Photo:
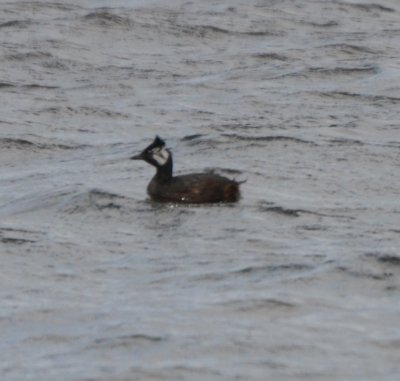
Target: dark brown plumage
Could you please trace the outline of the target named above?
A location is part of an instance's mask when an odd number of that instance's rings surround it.
[[[165,148],[165,142],[157,136],[152,144],[147,147],[143,152],[130,158],[136,160],[143,160],[156,167],[157,172],[150,182],[147,188],[147,192],[153,200],[161,202],[194,203],[194,204],[205,203],[232,202],[238,201],[240,197],[239,182],[227,178],[213,173],[196,173],[179,176],[173,176],[173,165],[171,152]]]

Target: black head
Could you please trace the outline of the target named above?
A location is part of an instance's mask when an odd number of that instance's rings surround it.
[[[170,151],[165,147],[165,143],[160,137],[156,136],[153,142],[139,154],[130,158],[133,160],[143,160],[152,165],[157,168],[170,167],[172,171],[172,156]]]

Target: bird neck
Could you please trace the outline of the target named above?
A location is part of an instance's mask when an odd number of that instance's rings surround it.
[[[173,174],[173,164],[172,157],[169,157],[166,163],[162,166],[158,166],[157,168],[156,177],[161,180],[168,180],[172,178]]]

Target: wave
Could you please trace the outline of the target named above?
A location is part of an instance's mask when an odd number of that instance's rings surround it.
[[[124,335],[113,337],[107,337],[99,338],[95,339],[94,343],[88,346],[92,348],[102,347],[106,347],[107,349],[123,347],[124,348],[143,346],[149,345],[153,343],[156,344],[166,340],[166,337],[137,333],[139,334]]]
[[[30,51],[26,52],[23,52],[13,53],[5,56],[5,59],[9,60],[22,61],[30,60],[45,59],[51,58],[54,56],[51,54],[46,52],[38,51]]]
[[[375,66],[368,66],[364,67],[343,67],[327,68],[319,67],[311,68],[307,70],[310,74],[315,74],[313,73],[321,74],[326,76],[351,75],[360,73],[363,74],[377,74],[379,71],[377,67]]]
[[[37,242],[37,235],[42,233],[22,229],[8,228],[5,227],[3,228],[0,227],[0,242],[4,244],[17,245],[21,245],[26,244],[33,243]]]
[[[0,148],[5,149],[14,149],[27,151],[25,150],[50,150],[57,149],[68,150],[81,149],[87,147],[86,145],[68,145],[57,143],[46,143],[36,142],[24,139],[18,138],[0,138]]]
[[[387,264],[391,266],[400,266],[400,255],[384,254],[373,252],[371,253],[367,253],[366,255],[367,257],[371,257],[384,264]],[[400,233],[400,230],[396,232]]]
[[[36,83],[22,84],[18,83],[6,82],[0,82],[0,89],[3,88],[14,88],[30,90],[31,89],[35,90],[36,89],[58,89],[59,87],[60,86],[46,85]]]
[[[353,80],[357,77],[363,77],[378,74],[380,69],[376,66],[370,66],[352,67],[342,67],[340,66],[331,68],[319,67],[313,67],[295,71],[287,72],[271,78],[270,79],[294,78],[315,79],[321,79],[333,77],[337,79],[341,77],[351,77]]]
[[[350,55],[356,55],[361,53],[364,54],[364,53],[371,54],[378,54],[379,52],[370,48],[363,46],[356,45],[344,43],[338,43],[336,44],[332,44],[321,46],[321,48],[326,49],[332,50],[336,52],[344,53]]]
[[[287,272],[294,272],[309,270],[313,270],[314,267],[306,264],[298,263],[290,263],[288,264],[277,265],[257,266],[249,266],[238,270],[234,270],[233,273],[238,274],[245,274],[264,273]]]
[[[100,26],[106,27],[116,26],[131,27],[133,24],[132,20],[127,17],[120,16],[111,12],[106,9],[100,9],[89,13],[83,16],[83,20],[92,22]]]
[[[298,138],[294,137],[281,135],[261,136],[247,136],[236,134],[221,134],[224,136],[233,139],[241,141],[267,142],[270,141],[286,141],[304,144],[313,145],[317,145],[317,144],[311,141]]]
[[[29,20],[11,20],[0,24],[0,29],[3,28],[15,28],[13,27],[21,28],[25,28],[29,26],[32,22]]]
[[[348,98],[352,98],[359,99],[364,101],[381,102],[396,104],[400,102],[400,97],[396,97],[381,95],[365,94],[355,93],[343,91],[330,91],[328,92],[314,92],[314,93],[324,97],[339,98],[345,99]]]
[[[101,107],[89,106],[81,106],[77,107],[67,106],[53,106],[47,107],[42,109],[37,112],[40,114],[47,114],[70,115],[93,116],[102,118],[123,119],[127,119],[130,117],[126,114]]]
[[[256,59],[263,60],[270,60],[283,61],[287,61],[288,59],[288,57],[284,55],[271,52],[273,53],[256,53],[251,55],[251,57]]]
[[[92,189],[75,195],[62,205],[61,211],[70,214],[81,213],[85,213],[91,210],[94,211],[101,211],[106,209],[111,210],[121,210],[124,204],[122,201],[126,199],[125,197],[120,195],[97,189]]]
[[[341,2],[336,3],[341,7],[344,8],[351,8],[364,11],[367,12],[372,12],[376,11],[383,12],[391,13],[395,12],[395,9],[379,4],[373,3],[367,3],[365,4],[361,3]]]
[[[236,30],[223,28],[218,26],[208,25],[192,25],[178,24],[174,24],[174,30],[178,31],[179,33],[183,33],[197,37],[203,38],[207,37],[210,38],[214,38],[220,35],[245,36],[261,37],[282,35],[282,32],[271,31],[266,29],[262,30]]]
[[[296,307],[296,304],[282,300],[278,299],[270,298],[261,299],[255,298],[250,299],[241,299],[224,302],[219,304],[225,308],[229,308],[239,312],[244,312],[266,310],[269,312],[274,309],[292,309]]]
[[[357,278],[367,278],[375,280],[386,280],[390,278],[393,278],[394,274],[393,273],[384,271],[385,272],[379,272],[365,271],[357,269],[353,269],[349,267],[345,266],[337,266],[336,269],[338,271]]]

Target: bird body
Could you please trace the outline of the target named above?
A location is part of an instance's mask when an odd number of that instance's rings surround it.
[[[156,173],[150,182],[147,188],[147,192],[153,200],[161,202],[192,203],[196,204],[203,203],[234,202],[238,201],[240,197],[239,182],[217,174],[211,173],[195,173],[177,176],[173,176],[173,167],[172,154],[165,146],[165,142],[157,136],[153,142],[144,150],[138,155],[133,156],[131,159],[136,160],[143,160],[156,167]]]

